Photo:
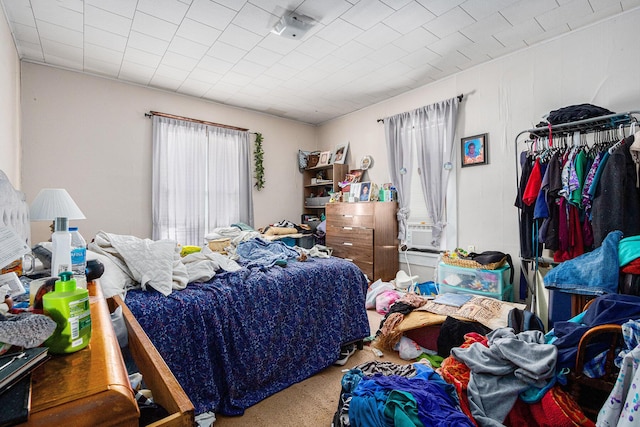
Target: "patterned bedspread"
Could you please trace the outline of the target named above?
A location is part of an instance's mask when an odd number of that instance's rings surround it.
[[[241,415],[244,409],[289,386],[309,377],[332,364],[338,357],[341,344],[366,337],[370,334],[365,305],[367,283],[361,271],[351,262],[332,257],[328,259],[312,258],[305,262],[289,262],[288,266],[265,269],[253,268],[219,274],[206,283],[190,283],[185,290],[173,292],[167,297],[156,291],[128,291],[126,303],[161,354],[193,403],[197,414],[209,411],[231,415]]]

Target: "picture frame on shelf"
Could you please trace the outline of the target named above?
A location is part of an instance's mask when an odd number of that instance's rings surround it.
[[[371,198],[371,186],[372,188],[371,182],[361,182],[360,185],[360,189],[358,199],[361,202],[369,202]]]
[[[332,163],[337,164],[345,164],[345,162],[347,155],[349,146],[349,142],[346,143],[337,145],[332,155]]]
[[[361,183],[357,182],[355,182],[350,184],[349,201],[350,202],[354,202],[359,200],[361,189]]]
[[[332,155],[331,151],[323,151],[325,152],[321,152],[319,156],[319,160],[317,164],[317,167],[322,166],[326,166],[330,164],[331,160],[331,155]]]
[[[483,165],[488,163],[488,133],[481,134],[467,137],[461,139],[461,166],[463,167]]]

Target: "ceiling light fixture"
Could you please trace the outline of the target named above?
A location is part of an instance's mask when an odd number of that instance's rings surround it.
[[[313,19],[307,16],[297,14],[292,12],[280,18],[280,19],[271,31],[274,34],[292,39],[302,39],[307,32],[314,26],[315,22]]]

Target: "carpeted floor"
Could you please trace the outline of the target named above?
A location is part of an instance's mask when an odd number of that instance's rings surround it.
[[[362,350],[357,351],[350,357],[345,366],[332,366],[322,371],[310,378],[294,385],[272,396],[247,409],[244,415],[239,417],[229,417],[221,415],[216,415],[215,427],[236,427],[245,426],[268,427],[330,427],[333,416],[337,409],[339,396],[341,388],[340,382],[345,371],[361,363],[373,360],[388,361],[400,364],[406,364],[411,362],[400,359],[398,353],[385,351],[383,357],[376,357],[368,345]],[[382,316],[372,310],[368,310],[369,322],[372,335],[378,330]]]

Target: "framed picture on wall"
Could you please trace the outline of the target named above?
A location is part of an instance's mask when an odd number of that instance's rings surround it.
[[[462,167],[482,165],[488,163],[488,133],[467,137],[461,139],[461,157],[462,161],[461,165]]]
[[[330,164],[331,158],[331,151],[323,151],[325,152],[321,152],[317,166],[325,166]]]

